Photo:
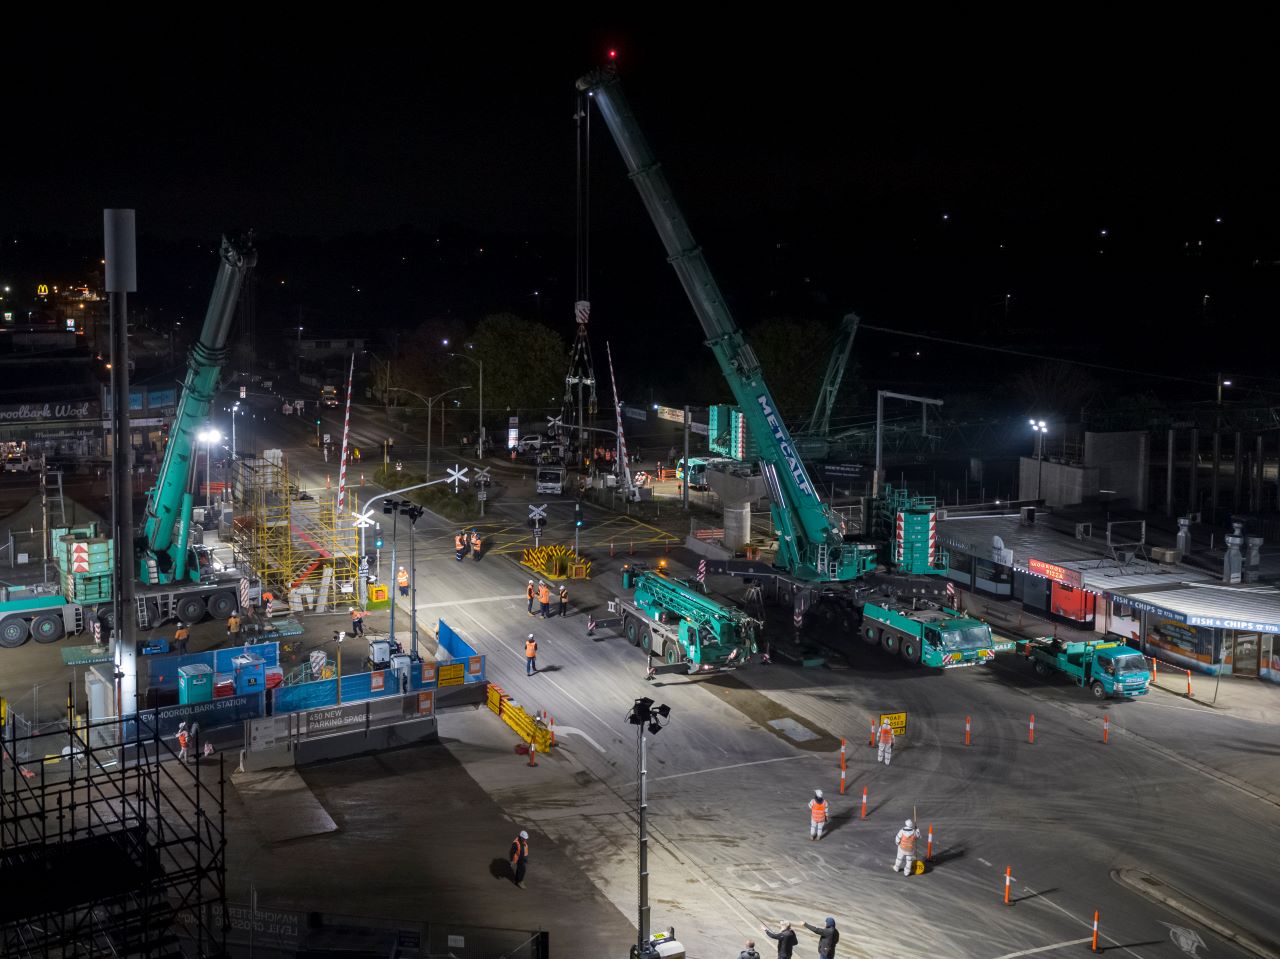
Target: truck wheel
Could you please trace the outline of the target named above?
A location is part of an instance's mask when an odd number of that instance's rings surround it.
[[[641,628],[640,633],[640,639],[639,644],[642,650],[647,653],[652,652],[652,634],[650,628],[646,626]]]
[[[211,618],[222,620],[228,618],[237,608],[236,596],[231,591],[223,591],[213,594],[208,600],[208,610]]]
[[[1092,682],[1090,689],[1095,699],[1102,700],[1107,698],[1107,693],[1101,681],[1096,680]]]
[[[900,652],[903,659],[909,664],[914,666],[919,664],[921,659],[921,653],[920,642],[918,638],[912,636],[903,638],[901,642]]]
[[[891,655],[895,655],[899,652],[900,642],[900,636],[889,629],[883,629],[881,637],[881,646],[883,651]]]
[[[639,626],[635,619],[629,615],[624,615],[623,632],[628,641],[634,646],[638,646],[640,642],[639,631]]]
[[[874,646],[879,642],[880,637],[876,628],[872,626],[866,626],[863,630],[863,639],[866,644]]]
[[[45,644],[55,642],[63,637],[65,631],[63,622],[60,616],[46,613],[35,617],[31,623],[30,630],[32,637],[39,643]]]
[[[25,644],[29,636],[28,624],[25,619],[20,616],[10,616],[0,622],[0,646],[7,648],[17,648]]]
[[[178,601],[175,611],[178,619],[184,623],[190,625],[197,623],[204,619],[206,612],[205,602],[200,596],[187,596]]]
[[[664,647],[664,660],[667,665],[675,665],[679,663],[683,660],[683,651],[677,642],[673,641],[667,641]]]
[[[1052,671],[1048,665],[1048,664],[1038,660],[1034,662],[1034,670],[1039,676],[1048,678]]]

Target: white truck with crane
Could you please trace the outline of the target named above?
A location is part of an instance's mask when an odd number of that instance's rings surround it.
[[[742,420],[756,447],[777,540],[774,562],[709,560],[709,568],[729,574],[772,579],[793,606],[793,621],[799,629],[813,608],[827,618],[839,618],[845,626],[843,636],[851,638],[854,622],[871,623],[861,637],[916,665],[922,662],[944,668],[986,661],[994,657],[995,645],[989,628],[935,602],[944,593],[945,565],[934,545],[924,556],[887,574],[877,569],[877,546],[857,541],[820,496],[766,384],[760,364],[733,316],[622,90],[612,63],[577,80],[578,89],[589,94],[601,113],[705,335],[705,339],[733,393]],[[831,399],[840,381],[848,350],[836,359],[824,390]],[[895,511],[899,534],[907,534],[902,522],[910,514],[917,529],[921,511],[909,506]],[[915,615],[920,601],[939,607],[928,609],[928,622]],[[856,319],[846,320],[845,338],[851,344]],[[938,620],[959,619],[955,629],[942,629]],[[876,595],[885,605],[867,602]],[[904,624],[917,620],[916,626],[907,631]],[[905,540],[899,535],[895,545],[900,548]]]
[[[243,279],[256,261],[250,238],[234,243],[224,237],[220,251],[220,266],[199,339],[190,351],[182,393],[156,482],[149,492],[138,558],[135,618],[139,629],[147,630],[170,622],[195,623],[207,617],[223,620],[260,596],[260,583],[237,572],[204,570],[190,547],[192,495],[189,489],[197,447],[196,433],[207,418],[228,353],[227,342]],[[0,647],[15,648],[32,639],[45,644],[90,628],[95,621],[109,629],[114,623],[115,551],[92,536],[64,535],[55,546],[86,557],[60,569],[60,583],[0,589]],[[105,545],[102,562],[92,561],[90,545]],[[90,592],[88,577],[98,577]]]

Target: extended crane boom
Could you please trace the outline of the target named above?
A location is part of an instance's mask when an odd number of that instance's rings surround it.
[[[220,250],[220,266],[199,339],[188,355],[188,367],[177,411],[155,486],[149,491],[144,524],[144,542],[139,556],[140,578],[143,583],[168,583],[186,577],[186,533],[191,511],[191,496],[188,486],[198,430],[207,417],[216,392],[219,376],[227,356],[226,345],[244,276],[257,262],[250,235],[236,242],[223,238]],[[175,525],[180,525],[180,532],[175,541]]]
[[[866,556],[855,547],[845,548],[841,522],[822,501],[810,479],[766,385],[757,359],[732,315],[624,95],[614,69],[610,66],[580,78],[576,86],[595,100],[698,319],[720,367],[760,447],[762,473],[771,497],[771,516],[779,536],[778,565],[803,582],[853,581],[866,571]]]

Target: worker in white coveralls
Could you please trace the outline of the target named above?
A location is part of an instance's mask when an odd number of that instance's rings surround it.
[[[912,819],[906,819],[903,828],[898,831],[895,837],[896,858],[892,868],[896,873],[901,866],[904,875],[910,875],[916,858],[916,847],[920,834]]]
[[[887,766],[891,761],[895,739],[895,735],[890,721],[886,719],[878,731],[877,738],[878,747],[877,752],[877,762],[882,762]]]
[[[828,820],[828,806],[823,796],[823,791],[815,789],[814,798],[809,801],[809,807],[811,815],[810,834],[811,840],[820,840]]]

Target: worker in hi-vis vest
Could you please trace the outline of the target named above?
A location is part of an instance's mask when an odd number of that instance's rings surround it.
[[[822,790],[818,789],[809,803],[810,815],[810,840],[820,840],[828,820],[828,805],[823,796]]]
[[[896,873],[901,866],[904,875],[910,875],[916,858],[916,847],[920,834],[912,819],[906,819],[903,828],[898,831],[895,837],[896,858],[893,867]]]
[[[877,762],[883,762],[887,767],[891,762],[895,737],[890,721],[885,719],[878,731],[877,738],[878,745],[877,754]]]

